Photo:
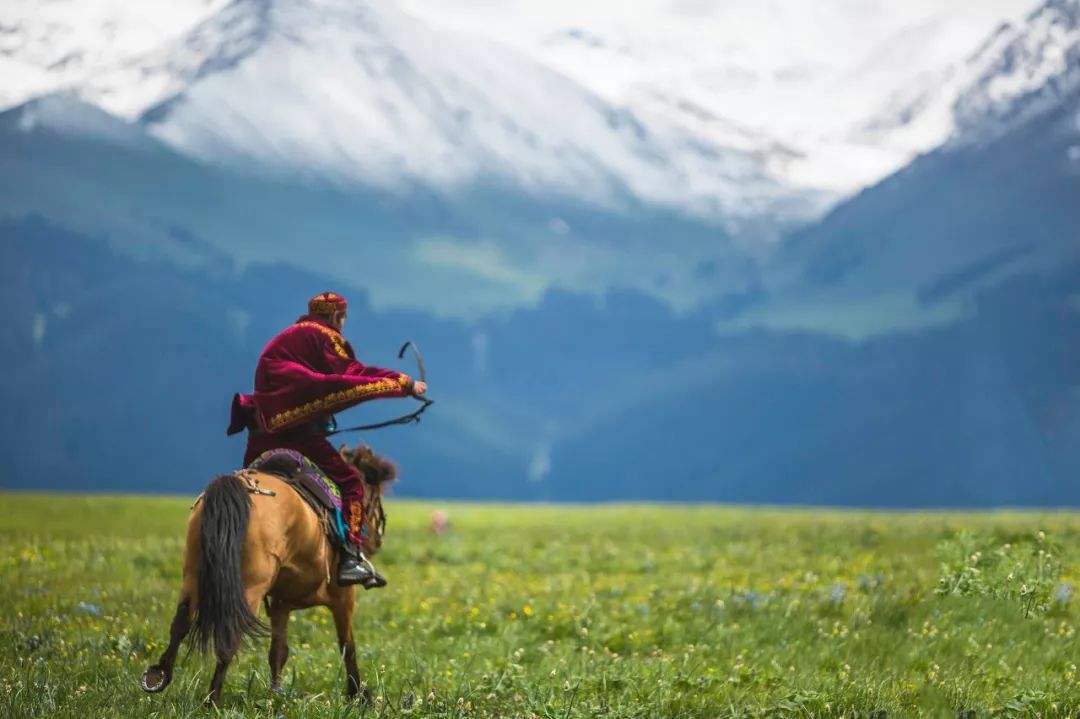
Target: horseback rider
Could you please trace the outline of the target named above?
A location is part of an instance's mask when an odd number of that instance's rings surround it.
[[[363,554],[361,539],[365,483],[356,469],[346,462],[325,436],[334,426],[333,413],[372,399],[424,395],[427,389],[426,382],[415,381],[404,373],[359,363],[349,342],[341,335],[347,316],[347,300],[334,292],[325,292],[310,299],[307,314],[273,338],[265,347],[256,366],[254,393],[234,395],[229,435],[248,429],[245,467],[269,449],[293,449],[313,461],[340,489],[350,548],[339,553],[338,583],[344,585],[382,586],[386,583]]]

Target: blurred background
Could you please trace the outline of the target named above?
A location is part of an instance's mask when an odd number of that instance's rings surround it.
[[[238,468],[244,439],[224,436],[232,393],[249,390],[262,345],[304,311],[308,296],[331,289],[350,297],[348,336],[364,363],[415,370],[394,352],[408,338],[422,347],[435,404],[420,426],[385,429],[362,439],[401,463],[400,496],[560,501],[663,500],[899,507],[1080,506],[1080,0],[911,1],[467,0],[4,0],[0,17],[0,289],[4,308],[0,487],[196,494],[212,475]],[[406,400],[364,404],[339,416],[342,424],[377,421],[413,410]]]

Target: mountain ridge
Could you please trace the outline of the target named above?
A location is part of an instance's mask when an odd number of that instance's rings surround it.
[[[645,123],[630,110],[611,105],[581,86],[505,46],[434,29],[391,6],[333,0],[233,0],[172,43],[119,69],[90,78],[79,92],[108,111],[145,123],[150,132],[184,154],[247,171],[286,173],[308,179],[387,190],[419,183],[441,191],[476,182],[514,183],[525,192],[560,195],[611,209],[627,202],[652,203],[723,225],[729,234],[771,235],[775,226],[817,213],[822,200],[817,193],[787,188],[773,179],[754,154],[718,145],[656,120]]]
[[[392,352],[408,337],[423,345],[438,406],[421,427],[371,438],[402,463],[410,494],[556,501],[629,499],[905,506],[1071,505],[1080,503],[1073,478],[1080,467],[1080,151],[1080,89],[1064,82],[1012,97],[1001,131],[938,147],[757,255],[716,224],[630,197],[617,210],[491,180],[449,193],[418,182],[400,193],[282,176],[255,162],[239,167],[183,153],[152,132],[180,118],[193,133],[208,100],[187,95],[146,123],[115,117],[71,93],[35,99],[0,115],[0,292],[13,329],[0,340],[13,363],[0,388],[11,408],[0,428],[20,450],[0,484],[126,488],[131,480],[118,465],[174,491],[198,488],[209,475],[235,466],[240,446],[221,435],[231,393],[246,389],[261,345],[300,313],[308,296],[335,287],[351,299],[350,338],[366,362],[396,367]],[[308,34],[300,24],[294,37],[275,30],[274,43],[338,36],[334,27]],[[398,65],[378,32],[373,63],[393,74]],[[206,77],[234,79],[265,46]],[[1013,67],[1041,68],[1042,52],[1016,52]],[[1015,47],[1048,48],[1040,25]],[[358,424],[390,407],[381,404],[357,408]],[[220,124],[236,120],[225,103]],[[307,8],[290,0],[274,7]]]
[[[866,123],[862,129],[872,137],[883,131],[923,134],[928,132],[939,136],[941,145],[986,141],[1040,112],[1050,109],[1076,86],[1080,64],[1080,3],[1075,0],[1043,0],[1021,22],[1003,23],[968,57],[961,62],[944,68],[895,95],[888,109]],[[1022,115],[1017,115],[1017,108],[1025,108]]]
[[[234,0],[229,3],[189,0],[173,10],[180,36],[158,31],[163,38],[159,46],[139,55],[137,43],[117,50],[113,64],[103,59],[66,87],[116,115],[142,120],[175,148],[206,160],[241,167],[256,162],[259,172],[291,172],[308,181],[356,182],[385,189],[420,182],[439,192],[473,180],[516,183],[528,191],[561,194],[611,207],[628,201],[655,203],[717,224],[752,252],[763,253],[790,226],[814,219],[843,195],[828,185],[793,182],[787,168],[806,159],[784,136],[751,138],[744,131],[715,133],[717,122],[689,122],[683,107],[697,106],[717,114],[672,84],[670,99],[654,99],[651,90],[615,102],[561,71],[558,63],[493,42],[490,35],[466,34],[426,19],[423,2],[406,5],[409,12],[369,3]],[[369,47],[386,67],[415,65],[419,76],[430,78],[434,93],[402,75],[368,96],[361,87],[375,76],[347,52],[326,53],[328,47]],[[289,63],[260,60],[264,71],[251,69],[240,84],[213,80],[253,61],[269,43],[289,57]],[[253,80],[302,71],[314,89],[252,84]],[[859,165],[877,163],[870,145],[850,148]],[[541,88],[556,113],[532,101],[521,87]],[[83,39],[75,52],[94,54],[91,40]],[[383,117],[360,108],[385,107],[392,120]],[[189,91],[212,105],[196,110]],[[298,104],[311,107],[310,116],[288,110]],[[37,32],[26,18],[15,32]],[[58,29],[51,44],[62,45],[68,37]],[[348,82],[328,82],[326,74],[348,76]],[[512,68],[513,81],[499,81],[499,73]],[[440,47],[436,61],[427,61],[424,53]],[[277,115],[284,127],[275,130],[269,119]],[[276,103],[261,97],[270,92],[281,95]],[[217,89],[191,90],[208,81]],[[133,9],[125,26],[137,27]]]

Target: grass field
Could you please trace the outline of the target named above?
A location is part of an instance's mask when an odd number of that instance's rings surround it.
[[[376,717],[1075,716],[1080,712],[1080,646],[1074,633],[1080,618],[1080,514],[890,514],[635,506],[586,507],[446,505],[454,529],[437,537],[427,529],[433,505],[391,500],[387,544],[377,563],[391,581],[389,588],[360,594],[356,622],[362,673],[376,698],[371,704],[348,703],[329,613],[319,608],[295,614],[283,692],[269,691],[265,640],[243,650],[227,679],[222,716],[310,718]],[[161,695],[143,695],[137,679],[163,649],[178,587],[183,531],[190,499],[0,495],[0,717],[189,717],[215,714],[201,706],[213,664],[197,654],[181,659],[173,684]]]

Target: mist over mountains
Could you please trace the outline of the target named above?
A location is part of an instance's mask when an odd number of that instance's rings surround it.
[[[932,93],[897,94],[891,131],[951,117],[940,146],[836,205],[835,190],[795,185],[763,154],[620,105],[529,59],[370,4],[238,1],[216,8],[173,41],[171,54],[150,50],[63,93],[32,97],[0,114],[0,232],[7,313],[4,435],[18,451],[2,486],[192,492],[240,460],[243,441],[223,437],[230,394],[249,388],[257,353],[270,337],[301,313],[307,296],[331,287],[350,295],[349,336],[365,363],[398,366],[392,351],[410,337],[423,348],[436,404],[420,427],[391,429],[364,438],[402,463],[402,495],[561,500],[659,499],[891,506],[1057,505],[1080,504],[1080,351],[1080,2],[1053,0],[995,33]],[[367,404],[339,418],[348,424],[403,413],[404,402]]]

